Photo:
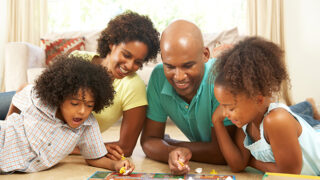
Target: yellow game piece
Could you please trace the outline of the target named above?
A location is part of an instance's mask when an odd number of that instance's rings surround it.
[[[216,169],[211,169],[213,170],[209,173],[212,174],[219,174],[214,170]]]
[[[126,159],[122,154],[121,156],[121,160],[125,160]]]
[[[126,168],[124,167],[122,167],[119,171],[120,174],[124,174],[126,172]]]
[[[184,164],[184,163],[179,160],[178,159],[178,162],[183,168]]]

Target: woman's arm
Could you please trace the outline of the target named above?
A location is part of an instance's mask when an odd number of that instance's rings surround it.
[[[123,117],[121,125],[120,133],[120,137],[119,141],[106,143],[107,148],[108,152],[113,151],[109,154],[106,156],[112,159],[119,159],[119,155],[121,159],[121,156],[120,151],[113,148],[110,149],[110,145],[119,145],[123,152],[125,157],[131,156],[136,144],[138,138],[143,126],[145,118],[146,118],[146,110],[147,106],[140,106],[128,110],[123,112]]]
[[[225,118],[222,114],[222,107],[219,105],[212,117],[212,120],[220,148],[225,159],[233,172],[238,172],[244,170],[248,165],[250,157],[250,152],[244,147],[243,142],[245,136],[242,130],[242,129],[237,128],[235,136],[235,140],[232,139],[223,123],[224,118]]]
[[[6,118],[12,114],[13,113],[15,113],[20,114],[21,112],[18,108],[11,103],[7,114]]]
[[[15,106],[11,103],[13,102],[11,102],[8,112],[5,119],[10,115],[13,113],[21,114],[19,113],[21,113],[20,109],[19,109]],[[16,92],[17,93],[21,91],[23,88],[24,90],[24,86],[25,87],[29,84],[23,84],[25,85],[21,85]]]

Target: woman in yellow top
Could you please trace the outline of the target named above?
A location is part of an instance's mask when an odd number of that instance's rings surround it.
[[[120,139],[115,142],[109,142],[105,143],[108,152],[107,157],[114,159],[121,159],[122,155],[127,156],[131,156],[139,135],[142,129],[146,114],[147,101],[146,94],[146,87],[143,81],[135,72],[140,68],[142,68],[143,64],[151,60],[155,59],[159,50],[159,32],[153,27],[153,23],[147,16],[143,16],[133,12],[128,11],[110,20],[106,28],[101,33],[98,42],[97,54],[93,53],[80,51],[74,52],[71,54],[83,56],[95,63],[100,64],[107,68],[114,80],[113,85],[116,92],[113,105],[104,109],[98,114],[94,114],[99,124],[101,132],[105,131],[122,117],[122,122],[120,132]]]

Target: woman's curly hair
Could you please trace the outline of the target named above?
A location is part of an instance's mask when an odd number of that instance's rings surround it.
[[[114,94],[114,90],[112,84],[113,82],[106,70],[106,69],[99,65],[95,65],[81,57],[77,56],[69,55],[62,55],[55,58],[54,63],[45,70],[38,78],[35,83],[35,89],[38,97],[44,102],[49,105],[58,107],[69,97],[77,94],[80,89],[84,90],[88,89],[92,92],[94,100],[95,101],[93,111],[98,112],[102,110],[106,106],[110,106],[113,102]]]
[[[245,93],[250,97],[260,94],[264,96],[271,96],[275,93],[279,93],[281,87],[281,83],[285,80],[289,80],[285,64],[283,58],[283,52],[276,44],[259,37],[248,37],[234,46],[233,48],[221,54],[213,65],[212,70],[215,83],[225,86],[234,94],[241,92]]]
[[[102,31],[100,36],[98,40],[98,46],[97,51],[101,58],[105,58],[109,54],[111,50],[110,51],[109,45],[113,44],[117,45],[124,42],[125,43],[132,41],[138,41],[142,42],[146,44],[148,48],[148,53],[143,62],[148,62],[152,59],[155,59],[160,49],[159,33],[154,27],[152,22],[148,16],[139,15],[139,14],[131,11],[127,11],[121,14],[110,20],[106,28]]]

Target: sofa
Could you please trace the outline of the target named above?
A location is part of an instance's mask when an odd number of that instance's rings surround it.
[[[33,83],[37,77],[47,66],[45,62],[46,53],[44,49],[38,46],[33,45],[29,43],[23,42],[11,42],[6,44],[5,51],[5,57],[4,61],[5,66],[4,73],[4,81],[5,91],[12,91],[18,89],[22,85],[26,83]],[[232,44],[238,41],[241,37],[239,36],[237,28],[233,28],[219,33],[203,33],[204,42],[205,46],[208,46],[211,53],[211,57],[215,57],[217,54],[216,49],[220,49],[216,47],[226,44]],[[46,34],[42,39],[51,40],[53,41],[57,39],[67,39],[79,37],[84,37],[84,50],[94,52],[96,51],[97,44],[97,40],[101,31],[102,30],[93,30],[91,31],[79,31],[75,32],[53,33]],[[150,76],[153,68],[157,64],[161,62],[160,54],[154,63],[148,62],[150,63],[145,64],[143,68],[136,73],[142,78],[146,85],[147,85]]]

